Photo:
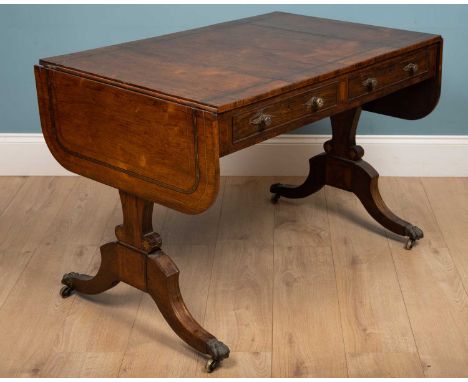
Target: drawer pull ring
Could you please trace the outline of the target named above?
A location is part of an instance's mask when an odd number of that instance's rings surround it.
[[[376,89],[378,82],[376,78],[368,78],[361,84],[366,87],[368,91],[371,91]]]
[[[259,127],[259,128],[263,128],[270,125],[272,121],[272,116],[268,114],[261,112],[255,116],[250,120],[250,124],[252,124]]]
[[[311,109],[316,111],[317,110],[321,109],[324,105],[324,99],[320,97],[314,96],[305,104],[310,107],[311,107]]]
[[[411,75],[413,75],[417,72],[419,68],[417,64],[413,63],[410,63],[404,67],[403,70],[407,72]]]

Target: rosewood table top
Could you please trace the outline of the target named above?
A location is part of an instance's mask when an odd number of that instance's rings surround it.
[[[379,59],[390,58],[410,50],[439,41],[441,36],[435,35],[278,12],[218,24],[202,28],[60,56],[42,59],[40,64],[59,66],[84,75],[89,75],[157,93],[163,98],[176,99],[180,102],[196,105],[201,108],[222,112],[335,76],[370,64]]]
[[[311,158],[309,175],[300,186],[273,184],[270,189],[272,203],[278,203],[280,198],[304,198],[329,185],[355,194],[372,217],[387,229],[405,238],[407,250],[424,237],[421,229],[395,215],[386,205],[379,192],[377,171],[362,159],[365,150],[355,142],[361,110],[409,120],[423,118],[434,109],[440,97],[443,41],[441,36],[277,12],[173,34],[44,59],[34,66],[42,128],[48,147],[58,162],[71,171],[119,189],[124,222],[116,228],[116,241],[101,246],[102,265],[94,277],[72,272],[63,276],[61,295],[68,298],[72,293],[95,294],[104,292],[122,281],[150,294],[168,323],[184,341],[198,351],[209,356],[207,370],[212,372],[229,353],[229,348],[197,323],[184,304],[179,288],[177,267],[162,250],[162,238],[152,228],[153,202],[185,213],[196,214],[207,210],[217,197],[220,181],[219,159],[223,156],[324,118],[330,118],[332,138],[324,143],[324,152]]]

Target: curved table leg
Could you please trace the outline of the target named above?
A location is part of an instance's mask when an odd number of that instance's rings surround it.
[[[179,286],[179,271],[173,260],[162,251],[159,251],[148,256],[147,267],[147,290],[156,303],[163,316],[177,335],[188,344],[203,354],[209,354],[211,357],[207,364],[207,371],[211,372],[218,366],[221,361],[229,356],[230,351],[228,347],[207,331],[195,320],[184,303]]]
[[[118,274],[116,270],[115,255],[115,243],[108,243],[100,247],[101,253],[101,264],[97,273],[94,277],[88,275],[71,272],[64,275],[61,282],[64,286],[60,292],[61,296],[65,298],[70,296],[75,291],[85,294],[99,294],[117,285],[119,282]]]
[[[354,108],[335,115],[331,117],[332,129],[332,139],[324,143],[325,152],[310,159],[310,172],[304,183],[299,186],[284,185],[279,183],[270,186],[270,192],[273,193],[272,202],[276,203],[281,196],[288,198],[302,198],[310,195],[321,189],[324,185],[328,185],[352,192],[358,197],[371,216],[384,227],[397,234],[408,237],[406,248],[411,249],[416,240],[423,238],[423,230],[400,218],[390,211],[383,201],[378,188],[378,172],[366,162],[361,159],[364,154],[362,147],[356,144],[355,137],[361,110],[360,108]]]
[[[304,183],[298,186],[289,185],[278,183],[271,185],[270,192],[273,193],[272,200],[273,203],[277,203],[280,197],[292,198],[296,199],[299,198],[303,198],[312,194],[320,190],[325,184],[326,154],[320,154],[320,155],[313,157],[309,160],[309,174]]]
[[[406,245],[406,249],[411,249],[416,240],[422,239],[424,235],[421,229],[402,219],[393,213],[387,206],[383,200],[379,191],[378,184],[379,175],[375,169],[366,162],[362,160],[358,162],[352,162],[353,167],[353,181],[351,190],[359,199],[365,208],[372,217],[383,226],[396,234],[409,237]]]
[[[101,247],[101,265],[95,277],[76,273],[69,273],[63,276],[62,282],[65,286],[61,290],[62,297],[68,297],[75,291],[86,294],[97,294],[105,291],[117,285],[120,281],[124,282],[150,294],[156,303],[164,318],[179,337],[196,350],[211,357],[207,364],[207,371],[211,372],[219,366],[222,360],[229,357],[230,349],[215,337],[204,329],[191,315],[182,298],[179,286],[179,270],[172,260],[160,248],[162,244],[159,234],[153,231],[152,222],[153,203],[121,191],[120,194],[123,212],[123,224],[116,227],[116,234],[118,241],[106,244]]]

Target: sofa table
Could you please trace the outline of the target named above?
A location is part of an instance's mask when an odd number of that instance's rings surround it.
[[[102,263],[95,277],[70,272],[63,277],[61,295],[66,298],[74,291],[85,294],[100,294],[122,281],[150,294],[173,330],[188,344],[198,351],[209,356],[207,367],[212,372],[229,353],[229,348],[199,325],[185,306],[179,288],[177,267],[161,248],[161,237],[152,228],[153,202],[189,214],[199,214],[211,206],[218,192],[220,181],[219,161],[221,157],[326,117],[331,118],[332,136],[324,145],[324,153],[310,159],[310,172],[304,183],[298,186],[275,184],[271,186],[272,201],[277,202],[279,198],[303,198],[328,185],[354,193],[375,220],[394,233],[408,237],[407,248],[423,236],[422,230],[394,215],[386,206],[379,193],[377,172],[362,159],[365,150],[354,141],[361,110],[406,119],[419,119],[430,113],[438,102],[441,87],[442,37],[434,35],[276,12],[188,31],[44,59],[35,68],[35,73],[42,129],[47,145],[54,156],[66,169],[118,189],[123,209],[123,223],[115,229],[117,241],[101,246]]]

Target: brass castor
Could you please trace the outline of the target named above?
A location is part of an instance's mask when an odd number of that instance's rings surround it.
[[[209,359],[206,364],[206,370],[208,373],[212,373],[220,364],[221,362],[220,360],[210,359]]]
[[[276,193],[273,196],[272,194],[271,201],[273,204],[277,204],[277,203],[279,200],[281,196],[280,194]]]
[[[405,245],[405,249],[407,250],[411,250],[414,245],[414,244],[416,241],[415,239],[409,238],[408,239]]]
[[[414,245],[416,241],[424,237],[423,231],[418,227],[414,226],[410,226],[406,228],[406,233],[409,237],[405,245],[405,249],[410,250],[411,250]]]
[[[209,373],[213,372],[220,365],[222,360],[229,357],[230,351],[228,347],[223,343],[215,338],[211,338],[211,339],[207,341],[207,352],[211,357],[206,364],[206,371]]]
[[[74,290],[75,289],[69,286],[63,286],[60,291],[60,294],[62,298],[67,298],[69,297],[73,294]]]

